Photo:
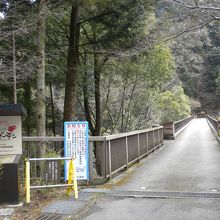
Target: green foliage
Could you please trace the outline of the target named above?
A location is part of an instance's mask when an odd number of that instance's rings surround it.
[[[164,92],[161,96],[158,101],[159,107],[160,108],[162,117],[161,121],[164,122],[176,121],[181,119],[190,115],[190,102],[189,97],[187,97],[184,93],[183,88],[182,90],[181,86],[175,86],[172,90]]]
[[[137,39],[147,33],[148,21],[149,16],[149,21],[153,21],[151,14],[153,10],[154,1],[146,1],[142,0],[138,1],[134,0],[126,0],[120,1],[116,0],[108,1],[96,0],[92,0],[87,2],[83,4],[82,11],[82,23],[86,18],[92,18],[87,22],[83,23],[84,31],[82,33],[82,37],[85,33],[85,39],[87,45],[95,46],[100,49],[101,48],[110,52],[123,51],[123,52],[136,46]]]
[[[169,48],[164,46],[165,45],[161,45],[153,48],[143,60],[142,65],[144,65],[145,75],[147,81],[150,82],[150,86],[156,88],[156,87],[160,87],[165,83],[166,83],[172,79],[174,70],[174,63],[172,54]]]
[[[50,149],[46,154],[44,157],[47,158],[56,158],[60,156],[61,155],[52,149]]]
[[[103,71],[102,82],[102,89],[103,117],[103,132],[108,133],[123,132],[147,127],[160,122],[160,115],[157,106],[158,105],[157,100],[171,82],[174,76],[173,72],[174,70],[174,64],[172,55],[170,49],[162,45],[154,48],[146,53],[133,58],[124,60],[116,59],[112,60],[105,67]]]
[[[188,110],[184,110],[185,114],[181,115],[181,111],[177,111],[180,107],[174,94],[183,98],[183,102],[187,103],[182,90],[175,89],[165,92],[172,87],[175,76],[175,63],[177,63],[177,72],[181,73],[182,64],[186,61],[188,50],[178,60],[174,59],[171,49],[167,46],[155,43],[160,36],[160,32],[151,33],[157,29],[158,20],[154,6],[155,2],[143,0],[110,0],[85,0],[80,2],[80,62],[80,72],[78,84],[77,104],[76,102],[78,118],[85,120],[85,98],[88,98],[91,121],[96,124],[95,71],[100,71],[101,79],[101,99],[102,131],[108,133],[123,132],[149,126],[164,120],[163,109],[168,116],[172,109],[163,99],[167,98],[169,102],[173,104],[176,119],[185,115]],[[46,87],[47,95],[46,99],[47,107],[47,134],[51,136],[54,123],[56,127],[56,134],[62,135],[62,126],[63,102],[65,87],[65,78],[67,71],[66,65],[67,61],[69,30],[72,1],[66,1],[60,4],[50,0],[48,10],[46,25]],[[28,66],[31,77],[22,78],[18,82],[19,102],[23,103],[28,111],[28,115],[23,125],[27,135],[33,135],[37,132],[35,127],[37,118],[35,113],[36,99],[36,74],[37,62],[36,57],[37,37],[36,25],[37,19],[37,5],[32,4],[31,22],[24,30],[29,30],[29,35],[16,36],[16,47],[23,56],[19,64],[25,64],[29,59],[33,60],[33,65]],[[200,56],[193,56],[192,61],[188,59],[187,68],[183,68],[186,75],[186,84],[191,88],[195,83],[190,84],[191,80],[191,69],[199,71]],[[1,87],[0,98],[5,103],[12,99],[12,83]],[[11,51],[11,43],[6,39],[1,43],[5,52]],[[22,19],[16,20],[16,25],[22,24],[22,27],[28,23],[27,15]],[[20,18],[25,7],[21,3],[21,7],[17,12]],[[197,47],[195,54],[201,52],[201,47]],[[25,68],[19,68],[22,75]],[[84,97],[85,85],[88,91]],[[53,101],[50,92],[50,85],[52,89]],[[12,56],[6,57],[11,62]],[[54,108],[54,114],[52,114],[52,103]],[[174,50],[176,57],[178,52]],[[10,74],[6,70],[6,76]],[[95,57],[97,62],[95,67]]]

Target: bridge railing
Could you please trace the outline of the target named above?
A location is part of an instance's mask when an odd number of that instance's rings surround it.
[[[206,116],[208,117],[206,117],[209,124],[212,129],[212,131],[213,129],[215,133],[218,138],[220,137],[220,121],[218,121],[218,120],[214,118],[209,115]]]
[[[218,132],[218,120],[208,115],[207,114],[207,119],[209,123],[210,121],[210,124],[214,127],[217,132]]]
[[[97,170],[98,174],[106,178],[111,178],[112,175],[117,172],[128,167],[132,163],[140,161],[140,159],[154,151],[157,148],[163,144],[163,127],[162,126],[158,127],[149,129],[136,131],[113,135],[107,136],[105,137],[105,141],[100,143],[97,148],[98,157],[97,160]]]
[[[181,120],[173,122],[168,122],[163,124],[164,128],[164,138],[167,139],[175,139],[176,137],[177,136],[187,127],[192,120],[193,120],[194,116],[190,116],[190,117],[185,118]]]
[[[159,147],[163,144],[163,126],[153,128],[113,135],[96,137],[92,136],[89,137],[89,166],[90,180],[92,183],[96,175],[100,176],[104,178],[111,178],[112,175],[127,167],[131,164],[140,160],[145,156],[149,154]],[[35,157],[39,149],[39,143],[43,143],[46,144],[47,148],[53,150],[63,149],[64,137],[60,136],[61,137],[23,137],[23,147],[26,155],[25,156],[30,158]],[[33,165],[31,173],[31,178],[38,177],[38,173],[37,166]],[[96,152],[97,158],[94,158],[94,148]],[[25,168],[22,166],[22,170]]]
[[[45,145],[48,153],[47,155],[42,155],[42,157],[53,157],[57,156],[54,154],[62,154],[62,153],[64,149],[64,137],[62,136],[58,136],[52,137],[54,136],[41,137],[33,136],[31,137],[24,137],[22,138],[23,146],[23,155],[24,159],[27,158],[37,158],[37,156],[39,152],[39,148],[43,145]],[[93,174],[94,174],[93,170],[93,166],[94,158],[93,149],[94,145],[105,141],[105,137],[99,136],[90,136],[89,139],[89,166],[90,180],[93,181]],[[33,162],[32,164],[31,171],[31,178],[34,179],[39,177],[39,164]],[[21,174],[24,178],[24,161],[25,160],[21,161],[21,169],[20,167]]]
[[[193,120],[194,116],[190,116],[190,117],[185,118],[181,120],[174,122],[174,133],[177,133],[187,125]]]

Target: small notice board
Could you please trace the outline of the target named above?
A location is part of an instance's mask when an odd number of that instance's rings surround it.
[[[58,184],[60,182],[61,174],[60,169],[61,171],[60,166],[60,162],[56,160],[51,160],[53,161],[45,161],[44,168],[44,176],[43,174],[44,180],[47,184],[48,183]]]
[[[7,155],[18,154],[22,154],[22,131],[21,120],[21,116],[0,116],[0,155]]]
[[[67,157],[71,157],[75,158],[76,170],[77,179],[80,180],[88,180],[89,178],[89,166],[88,145],[88,122],[64,122],[64,156]],[[67,181],[68,177],[68,170],[70,161],[65,161],[65,181]]]

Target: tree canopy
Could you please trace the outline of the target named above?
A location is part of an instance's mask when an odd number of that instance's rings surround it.
[[[190,114],[190,99],[196,99],[206,108],[218,111],[219,90],[220,86],[219,51],[219,1],[189,1],[163,0],[159,1],[131,0],[90,0],[84,1],[72,0],[64,1],[40,0],[36,1],[28,0],[3,0],[0,5],[0,91],[1,103],[11,103],[17,101],[23,103],[28,111],[24,128],[26,134],[31,135],[37,134],[40,110],[45,109],[41,113],[46,116],[41,118],[45,123],[39,125],[38,130],[42,130],[42,125],[46,129],[44,134],[53,135],[62,134],[62,128],[63,120],[88,120],[91,135],[100,135],[104,133],[110,133],[123,132],[145,127],[171,120],[177,120]],[[38,80],[42,69],[44,71],[45,83]],[[38,107],[36,112],[36,102]]]

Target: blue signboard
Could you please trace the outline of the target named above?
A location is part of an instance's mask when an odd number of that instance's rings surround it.
[[[88,180],[89,178],[89,158],[88,153],[89,155],[88,142],[88,122],[64,122],[64,156],[67,157],[72,157],[75,159],[77,180]],[[69,162],[71,161],[66,161],[65,164],[65,182],[68,178],[68,172]]]

